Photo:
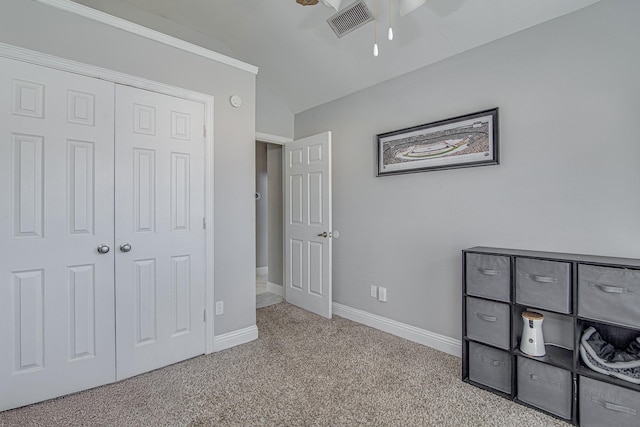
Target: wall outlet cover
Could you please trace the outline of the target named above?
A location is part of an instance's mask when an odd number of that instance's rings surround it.
[[[374,298],[377,298],[377,286],[375,285],[371,285],[370,290],[370,296]]]
[[[384,287],[379,287],[378,292],[378,297],[379,301],[384,302],[388,301],[387,300],[387,289]]]
[[[215,303],[215,314],[218,315],[222,315],[224,312],[224,301],[219,301]]]

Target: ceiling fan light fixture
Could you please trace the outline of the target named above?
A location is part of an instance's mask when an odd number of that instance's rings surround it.
[[[393,31],[391,21],[392,12],[391,9],[391,0],[389,0],[388,5],[389,3],[389,14],[388,12],[389,19],[388,38],[389,42],[393,40]]]
[[[323,4],[328,7],[335,9],[337,11],[339,10],[342,0],[322,0]]]
[[[400,0],[399,5],[400,11],[400,15],[403,16],[413,11],[419,7],[426,3],[426,0]]]

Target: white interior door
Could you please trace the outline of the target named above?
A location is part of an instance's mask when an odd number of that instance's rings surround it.
[[[328,318],[332,316],[332,259],[331,160],[331,133],[327,132],[285,144],[285,160],[284,165],[285,185],[285,265],[286,301],[300,307]]]
[[[114,205],[113,158],[114,154],[113,105],[114,84],[0,57],[0,194],[3,199],[0,211],[0,411],[115,381],[113,217]],[[102,255],[97,249],[100,244],[112,249]]]
[[[205,353],[205,257],[206,231],[203,224],[205,215],[204,170],[204,104],[125,86],[117,85],[116,90],[116,282],[117,378],[121,379]]]

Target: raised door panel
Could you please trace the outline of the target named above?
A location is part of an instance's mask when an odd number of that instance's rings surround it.
[[[44,270],[38,270],[15,272],[13,274],[14,295],[13,308],[14,317],[13,321],[14,351],[14,364],[13,374],[38,371],[44,369],[44,351],[45,345],[44,322]]]
[[[43,146],[44,136],[19,134],[13,133],[11,137],[11,162],[10,169],[11,193],[10,205],[12,206],[11,213],[12,218],[11,222],[12,236],[16,238],[44,238],[44,159]]]
[[[135,269],[135,275],[134,279],[135,287],[135,293],[133,296],[135,303],[134,311],[135,313],[135,319],[133,327],[135,330],[135,346],[140,346],[155,342],[156,338],[157,323],[156,300],[157,291],[156,272],[156,264],[155,259],[146,259],[134,261]]]
[[[156,193],[155,185],[156,181],[156,154],[155,150],[141,149],[133,149],[134,158],[133,169],[133,186],[135,229],[136,233],[154,232],[155,228],[156,209],[156,205],[155,201]]]
[[[191,301],[192,289],[191,268],[191,256],[174,256],[171,260],[172,271],[171,272],[171,286],[173,293],[173,323],[172,332],[173,336],[190,333],[192,321],[192,306]]]
[[[96,297],[95,299],[96,288],[95,265],[82,265],[76,266],[68,267],[69,305],[69,360],[76,360],[93,357],[96,355]]]

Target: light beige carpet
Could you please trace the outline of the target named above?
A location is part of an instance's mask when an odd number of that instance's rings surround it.
[[[253,342],[214,354],[196,358],[121,382],[23,408],[0,413],[0,426],[325,426],[569,426],[567,424],[462,382],[460,378],[460,359],[338,317],[328,321],[284,302],[256,311],[260,338]]]

